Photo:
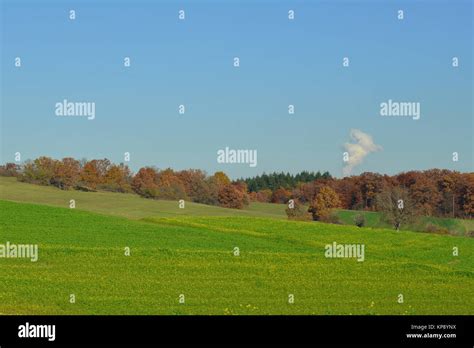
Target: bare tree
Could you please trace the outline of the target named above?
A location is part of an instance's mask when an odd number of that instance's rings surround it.
[[[410,223],[415,218],[416,212],[415,206],[408,193],[408,190],[398,187],[392,187],[384,190],[376,196],[376,202],[378,210],[382,211],[387,222],[389,222],[398,232],[401,226]]]

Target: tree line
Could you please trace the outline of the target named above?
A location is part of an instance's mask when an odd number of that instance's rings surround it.
[[[10,163],[0,166],[0,176],[15,176],[20,181],[34,184],[54,186],[64,190],[74,189],[85,191],[94,191],[101,190],[126,193],[135,193],[145,198],[175,200],[189,200],[194,202],[231,208],[241,209],[249,203],[246,185],[240,182],[232,182],[224,172],[216,172],[210,177],[203,170],[195,169],[176,171],[169,168],[162,170],[155,167],[144,167],[134,174],[124,163],[116,164],[107,159],[79,160],[69,157],[58,160],[43,156],[36,159],[27,161],[21,165]]]
[[[273,193],[272,199],[282,203],[291,199],[297,204],[307,204],[314,220],[322,220],[330,218],[330,210],[336,208],[355,210],[380,211],[391,217],[394,227],[400,224],[411,216],[424,216],[474,218],[474,173],[463,173],[442,169],[431,169],[423,171],[410,171],[391,176],[368,172],[355,176],[345,177],[341,179],[330,178],[307,183],[301,183],[291,190],[280,188]],[[289,216],[297,214],[298,210],[289,212]],[[257,193],[256,199],[262,199],[261,195]],[[304,216],[303,211],[299,216]]]
[[[15,176],[20,181],[37,184],[55,186],[63,190],[72,189],[88,191],[105,190],[109,191],[135,193],[145,198],[178,200],[182,199],[205,204],[241,209],[252,201],[289,204],[290,200],[294,207],[288,212],[290,216],[306,216],[309,212],[314,220],[326,220],[330,210],[336,208],[359,210],[380,211],[384,209],[383,197],[389,197],[398,202],[401,198],[405,205],[417,215],[448,217],[470,218],[474,217],[474,173],[463,173],[442,169],[433,169],[422,171],[408,171],[391,176],[368,172],[340,179],[332,177],[328,172],[310,172],[304,171],[295,175],[282,173],[263,174],[256,177],[231,181],[225,173],[217,172],[212,175],[198,169],[176,171],[172,169],[159,169],[155,167],[142,167],[135,174],[123,163],[115,164],[107,159],[79,160],[69,157],[58,160],[43,156],[20,165],[10,163],[0,166],[0,176]]]
[[[264,173],[255,177],[243,179],[244,178],[238,180],[247,183],[248,191],[251,192],[256,192],[267,189],[274,191],[279,188],[291,189],[296,188],[298,184],[311,182],[322,179],[330,179],[332,178],[329,172],[320,173],[322,172],[313,172],[303,171],[295,175],[288,173],[276,173],[276,172],[268,174]]]

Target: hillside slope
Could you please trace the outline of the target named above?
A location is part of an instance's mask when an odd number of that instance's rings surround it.
[[[403,230],[421,231],[424,232],[429,225],[435,226],[442,231],[457,235],[463,236],[467,235],[470,231],[474,231],[474,220],[451,218],[444,218],[425,216],[420,216],[408,225],[402,225]],[[383,220],[383,215],[379,212],[345,210],[339,210],[337,214],[341,222],[347,225],[354,225],[354,219],[356,215],[362,214],[365,219],[365,227],[388,228],[394,228],[387,223],[387,222]]]
[[[65,191],[54,187],[36,185],[19,182],[14,177],[0,177],[0,199],[5,200],[51,205],[61,207],[69,207],[69,201],[73,198],[76,202],[76,209],[137,219],[150,216],[170,217],[183,215],[200,216],[256,216],[286,219],[285,206],[267,203],[253,203],[247,208],[243,210],[224,208],[190,202],[185,202],[185,209],[179,209],[177,201],[156,200],[146,199],[134,194],[128,194],[108,192],[86,192],[74,190]]]
[[[39,244],[39,259],[36,263],[25,259],[0,258],[0,314],[474,314],[474,239],[375,229],[360,229],[355,227],[248,217],[182,217],[133,220],[56,207],[0,201],[0,242]],[[333,242],[365,244],[365,260],[359,263],[355,258],[333,259],[324,257],[324,246]],[[131,256],[124,256],[124,247],[131,247]],[[295,304],[288,304],[289,293],[295,296]],[[459,256],[452,256],[453,246],[459,247]],[[185,295],[185,304],[178,304],[179,294]],[[69,303],[70,293],[76,296],[76,304]],[[404,295],[404,304],[397,303],[399,293]],[[239,248],[241,256],[234,256],[235,247]]]

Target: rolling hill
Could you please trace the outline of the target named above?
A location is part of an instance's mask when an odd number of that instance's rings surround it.
[[[0,314],[409,314],[474,314],[474,240],[470,238],[352,227],[319,223],[286,221],[282,219],[242,216],[183,216],[161,217],[157,213],[152,217],[131,219],[45,205],[0,201],[1,220],[0,243],[39,244],[39,258],[36,263],[26,259],[0,258]],[[325,258],[325,246],[334,242],[364,244],[366,260],[359,262],[354,258]],[[453,247],[459,248],[459,256],[453,256]],[[69,303],[71,293],[75,295],[75,303]],[[179,295],[184,295],[185,303],[179,303]],[[130,256],[125,256],[125,247],[130,248]],[[294,304],[288,301],[290,295],[294,295]],[[404,303],[397,302],[401,293]],[[235,256],[236,246],[240,254]]]
[[[0,177],[0,199],[21,202],[43,204],[60,207],[69,207],[69,201],[73,198],[76,202],[76,209],[136,219],[152,216],[169,217],[184,215],[199,216],[254,216],[286,219],[285,206],[281,205],[265,203],[253,203],[247,208],[243,210],[231,209],[189,202],[185,202],[185,209],[179,209],[178,202],[172,201],[146,199],[134,194],[127,194],[102,191],[98,192],[86,192],[74,190],[65,191],[54,187],[42,186],[19,182],[14,177]]]

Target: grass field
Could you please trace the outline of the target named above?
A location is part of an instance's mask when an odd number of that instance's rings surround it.
[[[185,209],[179,209],[177,201],[156,200],[146,199],[134,194],[124,194],[108,192],[85,192],[74,190],[65,191],[52,187],[35,185],[19,182],[14,177],[0,177],[0,199],[15,201],[50,205],[61,207],[69,207],[69,201],[74,198],[77,210],[84,210],[103,214],[119,216],[135,219],[152,216],[171,217],[183,215],[200,216],[253,216],[279,218],[286,219],[285,206],[281,205],[265,203],[253,203],[244,210],[229,209],[190,202],[185,202]]]
[[[61,207],[68,207],[71,199],[75,200],[77,209],[109,215],[120,216],[135,219],[153,216],[158,217],[197,216],[235,216],[264,217],[282,219],[286,219],[285,205],[253,202],[243,210],[228,209],[219,207],[186,202],[186,209],[178,209],[177,201],[152,200],[142,198],[134,194],[121,194],[109,192],[85,192],[72,190],[65,191],[52,187],[33,185],[19,182],[13,177],[0,177],[0,198],[13,201],[42,204]],[[423,217],[418,222],[408,226],[401,226],[404,230],[424,231],[428,222],[451,231],[455,234],[462,235],[474,230],[474,220],[468,220],[428,217]],[[340,210],[337,214],[341,222],[347,225],[354,225],[354,215],[364,214],[366,222],[366,227],[385,228],[392,228],[382,220],[380,213],[359,211]]]
[[[142,206],[132,213],[123,208],[114,210],[82,195],[103,197],[94,193],[65,192],[77,196],[80,207],[96,203],[98,212],[135,217],[131,219],[45,205],[0,201],[1,220],[0,243],[39,244],[39,260],[0,258],[0,314],[408,314],[474,314],[474,239],[469,238],[387,230],[247,216],[182,216],[164,217],[163,211],[156,211],[150,206],[147,217],[140,220]],[[365,262],[358,262],[354,258],[332,259],[324,257],[324,245],[335,242],[365,244]],[[18,200],[43,198],[27,191],[36,186],[28,185],[18,193]],[[13,194],[8,187],[2,187],[1,198],[7,190],[9,200]],[[288,304],[288,294],[294,294],[295,304]],[[124,247],[131,247],[131,256],[124,256]],[[459,256],[452,256],[453,246],[459,247]],[[404,294],[404,304],[397,303],[398,294]],[[179,294],[185,294],[185,304],[179,304]],[[70,294],[76,295],[76,304],[69,303]],[[233,256],[234,247],[240,248],[240,256]],[[148,201],[136,198],[138,203],[146,205]],[[213,214],[218,208],[207,207]]]
[[[402,226],[402,230],[425,231],[428,223],[448,231],[452,234],[463,236],[470,231],[474,231],[474,220],[450,218],[442,218],[423,216],[425,217],[420,217],[408,225]],[[364,215],[366,227],[387,228],[392,228],[382,217],[381,213],[375,212],[360,211],[342,210],[338,210],[337,215],[342,223],[348,225],[354,225],[354,217],[359,214]]]

